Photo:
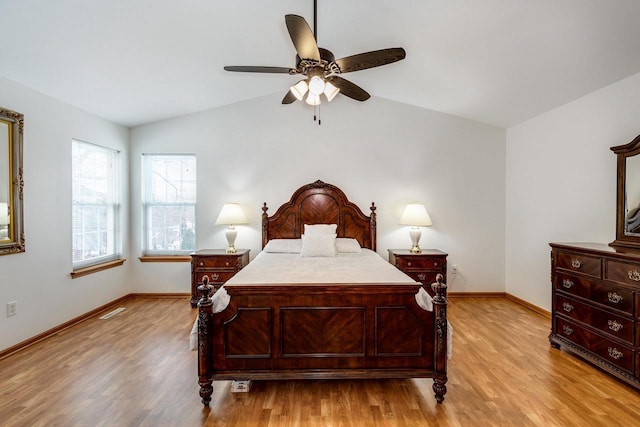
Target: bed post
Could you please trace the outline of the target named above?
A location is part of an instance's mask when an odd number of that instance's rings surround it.
[[[375,212],[377,208],[374,203],[373,201],[370,208],[371,212],[370,219],[370,232],[371,246],[371,250],[375,252],[376,251],[377,235],[377,225],[376,216],[377,218],[376,212]]]
[[[448,354],[447,347],[447,336],[448,332],[447,313],[447,286],[443,281],[443,277],[441,273],[436,276],[436,282],[431,285],[435,295],[433,299],[435,323],[434,324],[436,337],[434,349],[434,379],[433,390],[435,393],[435,397],[438,403],[442,403],[447,390],[446,385],[447,379],[447,358]]]
[[[198,307],[198,383],[200,387],[200,395],[205,406],[209,406],[213,391],[211,375],[212,365],[211,367],[212,359],[211,337],[210,335],[212,323],[213,307],[213,303],[210,294],[214,287],[208,284],[209,280],[208,276],[204,276],[202,285],[198,287],[201,297],[197,305]]]
[[[268,216],[267,212],[268,208],[266,202],[264,202],[262,209],[263,213],[262,214],[262,248],[264,249],[269,240],[268,231]]]

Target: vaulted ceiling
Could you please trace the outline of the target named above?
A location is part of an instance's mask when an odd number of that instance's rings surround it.
[[[640,72],[640,0],[318,0],[318,45],[329,49],[338,57],[389,47],[404,47],[407,53],[405,60],[382,67],[347,74],[349,79],[373,95],[506,128],[636,73]],[[295,66],[295,51],[284,22],[284,14],[300,14],[313,26],[313,0],[305,0],[61,0],[0,0],[1,76],[113,121],[130,127],[271,94],[280,94],[273,108],[310,108],[299,103],[280,107],[279,100],[298,78],[284,74],[229,73],[223,70],[223,65]]]

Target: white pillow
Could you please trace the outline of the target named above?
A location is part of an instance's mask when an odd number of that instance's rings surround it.
[[[335,257],[336,253],[336,234],[302,234],[302,244],[301,257]]]
[[[270,253],[300,253],[302,248],[302,239],[271,239],[264,248],[264,251]]]
[[[361,247],[359,243],[356,239],[350,238],[336,238],[336,249],[337,253],[361,253]]]
[[[308,235],[325,234],[331,234],[335,235],[337,228],[337,224],[314,224],[312,225],[308,224],[304,224],[304,234]]]

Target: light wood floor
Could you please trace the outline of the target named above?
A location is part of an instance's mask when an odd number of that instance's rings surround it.
[[[230,391],[230,382],[215,382],[211,409],[204,409],[199,400],[196,373],[196,353],[188,350],[187,339],[195,314],[186,299],[131,299],[121,304],[126,310],[108,320],[91,319],[51,338],[0,361],[0,426],[402,426],[631,426],[640,424],[640,393],[562,351],[551,349],[547,340],[549,320],[505,299],[459,298],[450,301],[449,318],[455,329],[453,356],[449,368],[448,392],[444,404],[436,405],[431,389],[432,381],[428,379],[340,381],[257,381],[246,396],[238,397]]]

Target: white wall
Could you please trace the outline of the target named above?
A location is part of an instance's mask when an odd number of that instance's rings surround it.
[[[125,183],[128,179],[128,129],[114,124],[0,77],[0,106],[24,114],[24,210],[26,253],[0,256],[0,349],[7,348],[129,293],[127,262],[124,266],[72,280],[70,274],[72,269],[71,246],[71,139],[75,138],[121,150]],[[8,301],[17,301],[17,316],[7,318],[5,307]],[[125,186],[123,211],[128,212],[128,192]],[[128,216],[124,215],[124,229],[128,231]],[[125,257],[129,254],[125,243]]]
[[[459,264],[459,277],[448,279],[455,292],[504,291],[504,216],[505,130],[386,100],[373,98],[363,104],[340,97],[321,109],[322,126],[313,122],[313,109],[300,104],[281,106],[278,94],[132,129],[131,134],[132,255],[141,254],[140,170],[142,153],[196,153],[198,171],[197,248],[225,248],[224,226],[215,226],[214,221],[223,203],[240,202],[249,217],[250,225],[240,227],[236,247],[250,248],[252,257],[259,253],[261,241],[261,205],[267,201],[270,215],[301,186],[319,179],[337,186],[368,215],[372,200],[378,207],[378,252],[387,259],[387,248],[410,248],[408,228],[397,224],[405,203],[418,201],[426,204],[434,225],[424,230],[421,242],[422,248],[438,248],[449,253],[449,266]],[[133,292],[190,292],[189,264],[140,263],[137,259],[132,262]]]
[[[613,241],[615,236],[616,158],[609,148],[629,142],[640,133],[640,73],[630,77],[507,130],[506,189],[506,291],[549,311],[551,304],[550,253],[549,242],[588,241],[606,243]]]

